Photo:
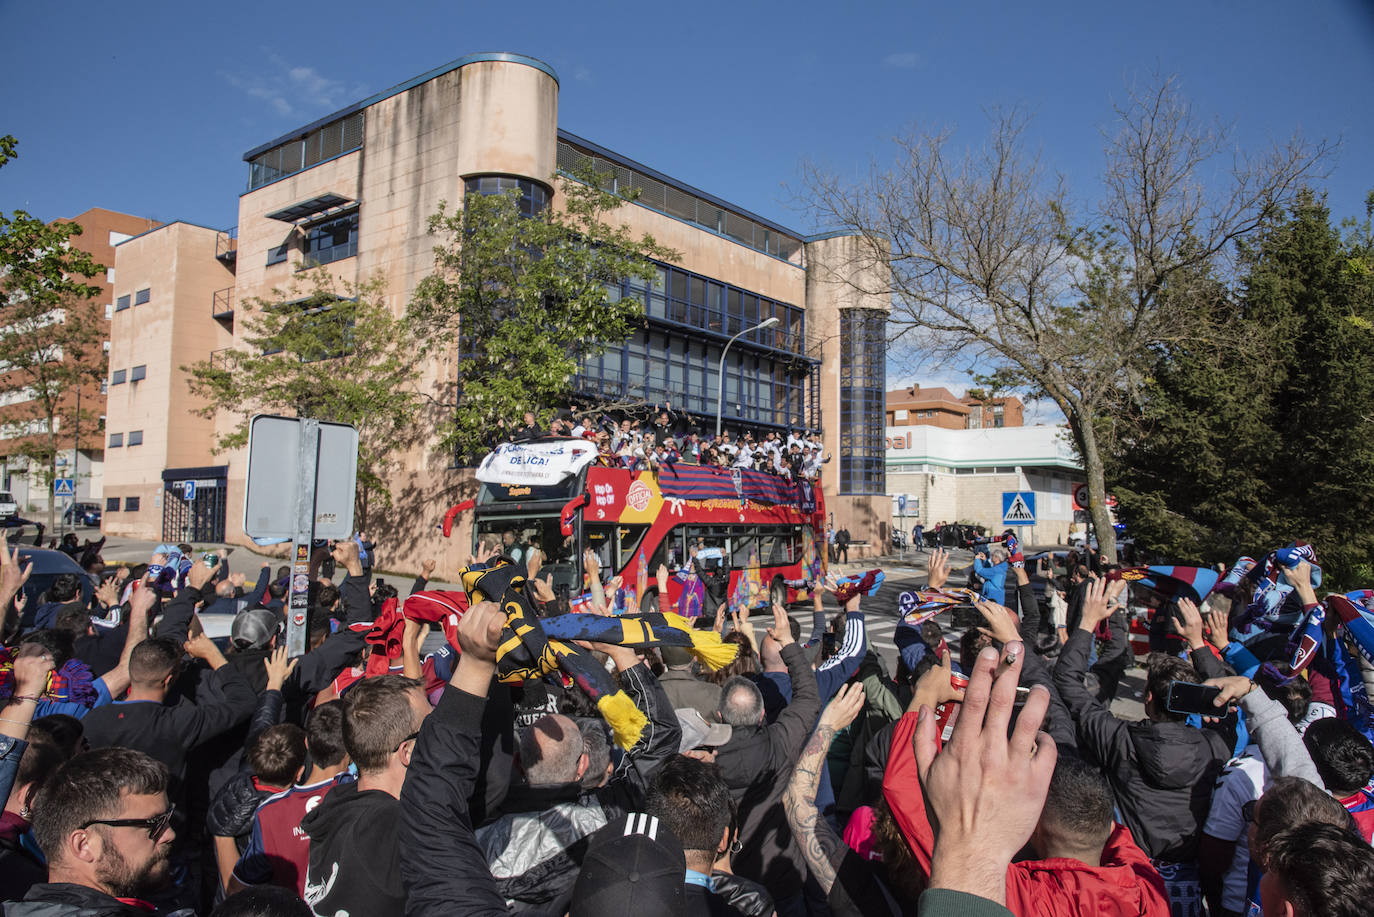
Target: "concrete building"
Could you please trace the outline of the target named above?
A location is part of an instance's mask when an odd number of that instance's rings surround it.
[[[240,339],[198,330],[212,320],[231,336],[244,302],[287,286],[308,261],[331,276],[355,282],[381,275],[393,310],[403,311],[417,283],[433,270],[433,244],[425,225],[441,201],[461,202],[466,195],[520,188],[530,209],[560,205],[556,176],[589,162],[641,196],[612,215],[635,233],[647,232],[683,256],[645,287],[621,287],[646,301],[647,326],[619,348],[583,365],[574,385],[581,400],[671,402],[707,427],[714,423],[720,354],[734,335],[773,317],[777,326],[742,334],[727,351],[723,413],[728,425],[758,430],[821,429],[834,460],[825,466],[824,491],[835,522],[849,528],[855,540],[881,544],[888,521],[882,445],[886,301],[860,295],[846,283],[846,237],[810,239],[559,127],[559,82],[554,70],[536,59],[505,53],[463,57],[249,150],[247,191],[240,197],[232,290],[220,295],[213,319],[205,295],[217,268],[206,234],[187,228],[149,234],[119,247],[121,283],[126,256],[131,266],[176,265],[162,282],[174,289],[171,352],[118,324],[113,366],[144,364],[169,380],[169,409],[132,405],[117,423],[142,430],[144,454],[136,463],[126,437],[118,480],[124,507],[133,496],[139,509],[106,515],[106,530],[147,537],[182,537],[165,508],[184,480],[211,480],[225,496],[225,515],[201,527],[193,507],[191,539],[242,541],[244,452],[210,456],[211,436],[186,435],[186,452],[162,453],[170,432],[157,424],[180,424],[193,405],[176,385],[171,367],[192,362]],[[469,539],[463,530],[447,545],[430,534],[446,506],[471,494],[473,477],[428,441],[416,443],[400,458],[393,505],[379,531],[386,566],[415,567],[423,557],[439,557],[441,575],[452,575]],[[452,383],[457,348],[415,369],[421,387]],[[214,431],[224,433],[238,418],[219,417]],[[162,516],[143,508],[162,500]]]
[[[1065,426],[1045,426],[951,430],[932,425],[888,426],[885,470],[895,518],[897,496],[907,494],[907,517],[893,519],[908,532],[918,521],[927,528],[941,522],[981,524],[997,534],[1004,530],[1002,494],[1010,492],[1035,492],[1036,525],[1024,529],[1026,542],[1065,543],[1075,519],[1074,487],[1085,479]]]
[[[886,392],[886,426],[930,425],[948,429],[972,429],[1018,427],[1024,424],[1024,405],[1017,396],[1002,396],[990,399],[981,399],[969,394],[957,397],[945,387],[924,387],[918,385],[903,389]]]
[[[196,413],[204,404],[189,394],[184,366],[233,345],[234,335],[224,316],[231,310],[225,294],[234,287],[232,248],[222,232],[178,221],[130,238],[119,245],[116,308],[112,318],[105,432],[106,457],[102,527],[106,533],[176,541],[212,541],[227,514],[227,466],[212,454],[217,423]],[[185,480],[193,480],[191,501],[185,500]]]
[[[60,400],[55,424],[58,443],[57,476],[73,481],[74,496],[55,499],[59,513],[74,501],[99,501],[103,491],[103,434],[106,405],[105,385],[93,381],[69,392]],[[42,474],[46,469],[31,463],[21,451],[26,443],[46,444],[48,425],[44,413],[28,388],[20,387],[0,397],[0,482],[13,494],[23,516],[43,522],[53,497]],[[116,308],[117,275],[115,267],[115,248],[121,241],[158,225],[154,220],[100,208],[92,208],[77,216],[54,222],[79,224],[83,231],[69,240],[72,247],[87,253],[107,271],[85,281],[101,289],[80,320],[100,323],[106,350],[109,345],[109,324]],[[105,351],[96,352],[96,379],[103,368]]]

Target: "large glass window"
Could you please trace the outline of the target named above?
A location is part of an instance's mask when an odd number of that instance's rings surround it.
[[[283,177],[313,166],[335,156],[360,148],[363,143],[363,113],[359,111],[316,129],[302,138],[285,142],[254,157],[250,162],[249,191]]]
[[[312,226],[308,231],[305,252],[305,263],[322,265],[357,255],[358,221],[358,214],[354,212],[345,216]]]
[[[517,190],[521,193],[520,204],[520,213],[525,216],[531,216],[543,211],[548,204],[548,193],[544,186],[531,180],[507,176],[488,175],[468,179],[465,184],[466,193],[476,193],[486,195],[506,193]]]
[[[848,309],[841,312],[840,359],[840,492],[848,494],[880,494],[885,492],[885,452],[884,447],[885,393],[886,312],[873,309]]]

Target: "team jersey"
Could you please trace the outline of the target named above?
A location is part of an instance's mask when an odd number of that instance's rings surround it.
[[[1355,821],[1361,835],[1367,842],[1374,843],[1374,791],[1367,787],[1339,801],[1350,813]]]
[[[245,886],[272,884],[292,891],[303,897],[309,858],[309,837],[300,827],[302,819],[317,806],[335,786],[356,780],[352,774],[345,773],[308,785],[293,787],[266,799],[255,812],[249,842],[234,868],[233,877]]]

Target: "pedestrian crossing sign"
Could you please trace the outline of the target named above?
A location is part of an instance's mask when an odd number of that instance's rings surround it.
[[[1002,492],[1002,524],[1007,526],[1024,525],[1034,525],[1036,521],[1036,494],[1032,491],[1025,492]]]
[[[54,480],[54,496],[59,497],[72,497],[75,495],[74,480],[69,478],[59,478]]]

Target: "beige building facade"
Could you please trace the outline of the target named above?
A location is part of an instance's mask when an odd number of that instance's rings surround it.
[[[132,326],[114,325],[111,365],[156,364],[167,388],[134,392],[110,431],[142,425],[142,453],[120,452],[106,476],[123,501],[136,495],[138,511],[106,514],[106,530],[148,538],[243,542],[242,517],[245,452],[210,453],[215,438],[236,426],[239,417],[184,420],[197,408],[176,368],[240,343],[243,315],[250,300],[283,300],[317,272],[354,283],[382,277],[390,307],[403,312],[417,283],[433,270],[433,239],[426,224],[442,202],[459,206],[466,195],[519,188],[530,207],[559,206],[558,177],[589,163],[641,195],[612,217],[681,253],[679,262],[661,265],[656,283],[621,289],[646,303],[646,327],[617,349],[583,365],[574,385],[580,402],[669,401],[704,431],[714,426],[719,358],[732,335],[743,332],[727,351],[723,419],[733,430],[821,430],[832,457],[822,483],[835,522],[876,547],[886,532],[888,499],[883,481],[884,304],[859,297],[844,279],[845,238],[807,238],[559,127],[559,79],[547,64],[518,54],[474,54],[438,68],[245,153],[250,175],[233,241],[185,223],[126,242],[119,249],[119,276],[158,269],[172,273],[160,281],[175,291],[164,348]],[[452,576],[470,548],[470,533],[461,527],[447,543],[434,529],[448,506],[473,494],[473,475],[423,437],[398,458],[392,506],[375,530],[384,569],[414,570],[425,557],[439,560],[439,576]],[[418,385],[431,390],[453,385],[457,349],[416,367]],[[223,521],[203,526],[204,492],[220,487],[224,496]],[[189,509],[181,510],[187,480],[195,481]],[[231,284],[212,310],[204,297]],[[748,331],[769,317],[779,319],[771,329]]]

